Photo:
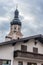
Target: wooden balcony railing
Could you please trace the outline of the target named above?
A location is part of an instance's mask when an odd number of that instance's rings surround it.
[[[19,57],[27,58],[38,59],[43,60],[43,54],[36,53],[30,52],[26,52],[18,50],[16,51],[14,51],[14,58]]]

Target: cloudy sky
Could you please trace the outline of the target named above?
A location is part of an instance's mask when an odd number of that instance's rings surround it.
[[[18,7],[20,19],[22,23],[22,32],[25,37],[38,34],[43,34],[43,0],[0,0],[0,42],[4,41],[5,36],[9,33],[10,29],[10,23],[12,20],[14,16],[14,12],[16,8],[16,4],[18,4]]]

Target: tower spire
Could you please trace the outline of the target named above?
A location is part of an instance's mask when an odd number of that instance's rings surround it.
[[[18,9],[18,4],[16,4],[16,9]]]
[[[17,3],[16,5],[16,9],[14,13],[15,14],[14,18],[18,18],[19,16],[18,5]]]

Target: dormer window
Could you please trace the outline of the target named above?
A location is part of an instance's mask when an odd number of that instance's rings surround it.
[[[25,45],[21,45],[21,51],[27,51],[27,46]]]

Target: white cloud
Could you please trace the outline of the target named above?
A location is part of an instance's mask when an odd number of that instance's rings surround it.
[[[6,25],[3,23],[8,22],[9,23],[13,19],[13,13],[16,8],[16,4],[18,4],[18,9],[20,11],[20,14],[23,18],[21,18],[22,20],[21,21],[23,21],[22,23],[24,24],[22,26],[23,26],[22,31],[24,33],[24,35],[29,35],[29,34],[33,34],[37,32],[38,33],[38,32],[40,33],[40,31],[43,33],[42,29],[43,29],[43,7],[42,7],[43,5],[42,5],[43,3],[42,0],[41,1],[40,0],[33,0],[31,1],[31,0],[6,0],[4,1],[4,0],[0,0],[0,8],[1,8],[0,10],[2,9],[2,11],[0,13],[2,13],[2,17],[0,16],[0,27],[1,27],[1,24],[3,26],[3,25]],[[7,31],[9,31],[7,30],[3,34],[5,33],[6,34]],[[3,17],[3,13],[4,13],[4,17]],[[2,36],[5,36],[1,34]],[[1,8],[2,5],[2,8]],[[5,12],[7,12],[5,13]],[[6,27],[8,27],[6,26]],[[27,33],[27,32],[29,32]],[[1,37],[0,38],[1,39]],[[3,9],[2,9],[3,8]],[[3,9],[4,9],[4,10]],[[9,21],[9,22],[8,22]],[[2,31],[2,30],[1,30]],[[3,38],[3,37],[2,38]]]
[[[29,20],[26,22],[30,21],[34,22],[34,17],[32,16],[24,16],[24,20]]]
[[[4,17],[0,17],[0,21],[3,21],[1,22],[5,21],[9,21],[9,18]]]

